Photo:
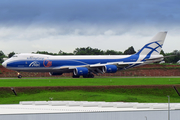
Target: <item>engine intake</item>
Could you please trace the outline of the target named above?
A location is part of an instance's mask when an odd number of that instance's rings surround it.
[[[116,65],[105,65],[102,69],[103,73],[113,73],[117,72],[117,68],[118,69]]]
[[[87,75],[89,71],[86,67],[78,67],[73,71],[74,75],[78,76],[77,75],[79,76],[82,75]]]

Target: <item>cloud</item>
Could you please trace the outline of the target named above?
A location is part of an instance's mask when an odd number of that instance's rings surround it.
[[[1,24],[20,25],[24,25],[37,24],[43,26],[47,24],[51,25],[54,24],[66,24],[68,23],[75,24],[79,23],[100,24],[100,25],[109,23],[109,25],[116,24],[120,22],[128,22],[132,24],[138,24],[143,23],[147,24],[155,22],[158,23],[162,23],[163,21],[168,22],[172,21],[178,23],[179,23],[179,12],[178,14],[179,7],[178,5],[179,1],[173,0],[174,1],[166,0],[167,1],[161,0],[154,1],[132,0],[122,1],[114,0],[108,1],[110,0],[102,0],[98,1],[92,0],[93,1],[75,0],[71,1],[67,0],[63,0],[59,1],[55,0],[37,0],[39,1],[33,0],[18,0],[14,1],[10,0],[2,0],[0,3],[0,15]]]
[[[134,0],[128,0],[124,1],[120,0],[92,0],[88,1],[80,0],[63,0],[59,1],[55,0],[10,0],[0,0],[0,47],[6,54],[11,51],[20,52],[30,52],[40,50],[44,50],[54,52],[58,52],[59,50],[71,52],[76,48],[85,46],[98,47],[104,49],[124,50],[133,45],[137,45],[137,47],[141,47],[139,43],[146,40],[147,41],[159,31],[169,31],[170,37],[178,43],[179,32],[180,32],[179,26],[180,22],[179,5],[179,0],[158,0],[154,1]],[[173,49],[179,49],[170,46],[168,47],[164,46],[169,53]],[[111,44],[112,40],[115,44]],[[134,43],[131,45],[128,43]]]

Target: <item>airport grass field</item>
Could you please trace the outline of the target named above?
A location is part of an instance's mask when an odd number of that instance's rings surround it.
[[[179,84],[180,86],[180,78],[174,77],[170,78],[164,77],[159,77],[155,78],[151,77],[134,77],[116,78],[111,77],[101,78],[74,78],[76,79],[70,78],[55,78],[49,77],[51,78],[24,78],[20,79],[16,78],[12,78],[0,79],[0,87],[26,87],[31,86],[29,87],[38,86],[101,86],[126,85],[172,85]]]
[[[173,86],[175,86],[180,92],[180,78],[174,77],[168,77],[170,78],[164,77],[155,78],[149,77],[123,78],[115,78],[111,77],[105,78],[88,78],[90,79],[80,78],[75,79],[69,78],[54,78],[26,78],[20,79],[12,78],[0,79],[0,104],[8,104],[19,103],[19,101],[37,101],[60,100],[88,101],[102,101],[115,102],[119,101],[128,102],[138,102],[167,103],[167,95],[170,95],[171,102],[180,102],[180,97],[174,89]],[[18,96],[15,96],[11,90],[12,86],[16,91]]]

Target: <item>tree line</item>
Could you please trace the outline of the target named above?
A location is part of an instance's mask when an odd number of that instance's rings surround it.
[[[56,55],[130,55],[136,53],[136,52],[133,47],[132,45],[131,47],[130,47],[123,52],[119,51],[112,50],[108,50],[104,51],[97,48],[86,47],[85,49],[85,47],[81,48],[77,48],[72,52],[74,53],[70,53],[64,52],[61,50],[57,53],[53,53],[45,51],[41,51],[33,52],[31,53],[39,54]],[[163,56],[175,55],[175,56],[164,58],[164,61],[167,63],[177,63],[178,60],[180,60],[180,51],[176,50],[172,51],[174,52],[168,53],[164,53],[163,49],[160,54],[165,55]],[[4,51],[0,51],[0,63],[4,62],[3,61],[3,58],[8,58],[12,57],[15,53],[14,51],[8,54],[8,56],[7,56],[2,52]]]
[[[132,46],[130,47],[126,50],[124,52],[112,50],[107,50],[105,51],[95,48],[88,47],[84,48],[85,47],[81,48],[77,48],[72,52],[74,53],[68,53],[64,52],[61,50],[57,53],[50,53],[46,51],[37,51],[36,54],[41,54],[56,55],[127,55],[136,53],[136,52]]]

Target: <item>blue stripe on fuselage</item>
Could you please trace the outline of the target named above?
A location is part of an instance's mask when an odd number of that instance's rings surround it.
[[[140,55],[132,55],[126,58],[118,59],[67,59],[63,60],[61,59],[57,60],[49,59],[49,61],[53,63],[52,64],[50,67],[55,67],[59,66],[57,67],[66,66],[73,66],[88,65],[97,64],[102,63],[100,64],[105,64],[109,62],[136,62],[138,60],[139,56]],[[45,67],[43,63],[45,61],[41,60],[16,60],[18,61],[11,62],[7,64],[7,68],[10,67],[20,67],[18,68],[24,67]],[[32,66],[32,62],[38,63],[40,65],[38,66],[39,65]],[[31,66],[30,65],[31,63]]]

